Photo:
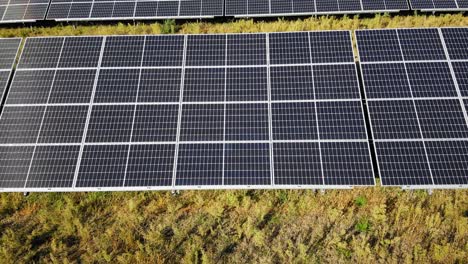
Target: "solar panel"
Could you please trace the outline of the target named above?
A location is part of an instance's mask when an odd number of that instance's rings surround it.
[[[462,187],[468,185],[468,161],[465,154],[468,141],[468,117],[464,101],[466,94],[466,68],[465,64],[468,39],[468,28],[420,29],[356,30],[357,43],[361,62],[361,68],[380,174],[383,186],[408,186],[412,188],[448,188]]]
[[[14,63],[15,62],[18,50],[21,43],[21,38],[0,38],[0,102],[2,101],[5,95],[5,90],[8,84]]]
[[[67,21],[90,20],[124,20],[147,19],[191,18],[208,18],[223,15],[223,9],[224,5],[223,1],[217,0],[141,0],[109,1],[87,0],[52,0],[47,15],[47,20]]]
[[[5,23],[34,22],[37,20],[42,20],[45,18],[48,8],[49,4],[49,0],[39,0],[29,1],[13,0],[8,1],[4,1],[0,2],[0,23]]]
[[[466,10],[468,7],[467,1],[465,0],[410,0],[411,9],[416,10],[420,10],[424,12],[427,11],[455,11]]]
[[[407,1],[403,0],[317,0],[258,0],[254,1],[240,0],[225,0],[225,16],[246,17],[269,16],[290,16],[299,15],[322,14],[341,14],[356,13],[379,12],[397,12],[401,10],[409,10]]]
[[[10,89],[0,121],[0,186],[1,190],[49,191],[60,190],[164,190],[216,188],[346,188],[363,185],[374,185],[374,180],[350,32],[345,31],[254,34],[204,35],[182,35],[28,38]],[[302,47],[293,53],[291,46]]]

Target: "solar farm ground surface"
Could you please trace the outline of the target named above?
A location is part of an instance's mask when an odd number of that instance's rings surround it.
[[[242,262],[328,262],[337,263],[349,261],[360,262],[407,262],[464,263],[468,258],[468,190],[454,190],[436,191],[431,196],[423,191],[408,192],[393,188],[381,188],[379,181],[376,187],[342,191],[328,191],[324,194],[307,191],[185,191],[176,197],[167,192],[65,193],[33,194],[25,198],[20,194],[0,194],[0,259],[10,262],[92,261],[135,262],[201,262],[205,263]],[[98,26],[77,26],[67,25],[48,28],[0,28],[0,37],[18,37],[60,35],[108,35],[182,33],[186,34],[324,30],[383,28],[468,26],[468,18],[461,15],[443,15],[439,16],[378,16],[374,18],[342,18],[326,17],[294,21],[258,22],[243,20],[230,23],[192,23],[177,25],[165,24],[121,24]]]

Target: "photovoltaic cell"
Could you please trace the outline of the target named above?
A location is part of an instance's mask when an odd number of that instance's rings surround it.
[[[179,149],[178,160],[177,165],[176,186],[214,186],[223,184],[223,144],[180,144]]]
[[[220,68],[189,68],[185,70],[184,83],[184,95],[183,102],[209,102],[224,101],[225,97],[226,75],[225,73],[226,69]]]
[[[84,148],[76,184],[77,187],[121,187],[123,184],[125,173],[126,163],[129,149],[129,145],[86,145]]]
[[[316,110],[314,102],[302,102],[300,103],[276,103],[272,104],[272,119],[273,139],[278,140],[307,140],[318,139],[317,131]]]
[[[137,105],[133,125],[132,142],[157,142],[175,141],[176,139],[177,121],[179,106],[177,105]]]
[[[0,188],[20,188],[24,187],[34,149],[34,146],[0,146]]]
[[[18,50],[21,43],[21,38],[0,38],[0,100],[3,100],[5,93],[9,80],[14,63],[15,62]],[[0,15],[1,17],[1,12]]]
[[[49,4],[49,0],[37,0],[33,1],[4,1],[0,2],[0,23],[8,23],[33,22],[37,20],[42,20],[45,18],[46,14]]]
[[[174,164],[175,144],[162,144],[160,145],[134,145],[130,146],[130,150],[127,168],[125,178],[125,186],[133,187],[142,186],[171,186]]]
[[[180,135],[180,141],[223,141],[224,116],[224,105],[220,104],[207,105],[196,104],[192,105],[183,105]]]
[[[26,188],[71,188],[72,186],[80,148],[79,146],[37,146],[34,152],[34,155],[29,174]]]

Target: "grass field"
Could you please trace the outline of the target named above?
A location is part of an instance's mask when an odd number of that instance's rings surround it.
[[[306,191],[185,191],[175,197],[168,192],[63,193],[32,194],[24,198],[22,194],[0,194],[0,263],[44,262],[67,263],[93,262],[132,263],[178,263],[243,263],[247,262],[268,263],[346,263],[468,263],[468,190],[448,191],[435,191],[432,196],[423,191],[411,192],[393,188],[357,188],[350,191],[328,191],[324,194]],[[254,32],[413,27],[468,26],[468,17],[460,15],[422,16],[384,16],[370,18],[348,17],[323,17],[300,20],[280,20],[272,22],[257,22],[246,20],[224,23],[188,23],[179,25],[169,22],[159,24],[67,25],[50,27],[0,28],[0,37],[67,35],[105,35],[128,34]]]

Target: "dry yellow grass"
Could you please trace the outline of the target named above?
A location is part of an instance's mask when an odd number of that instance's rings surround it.
[[[329,191],[323,195],[309,191],[187,191],[176,197],[167,192],[67,193],[33,194],[25,198],[19,194],[0,194],[0,263],[38,262],[75,263],[81,262],[146,263],[179,262],[212,263],[251,262],[272,263],[342,263],[346,262],[365,263],[468,263],[468,190],[450,191],[435,191],[431,197],[424,191],[412,192],[377,187],[343,191]],[[33,28],[0,29],[0,37],[63,35],[104,35],[125,34],[194,33],[257,32],[374,28],[456,26],[468,26],[468,18],[461,15],[437,16],[378,16],[374,18],[322,17],[299,20],[268,22],[255,22],[247,20],[216,24],[207,22],[178,25],[167,24],[124,24],[97,26],[57,26],[49,28]]]

